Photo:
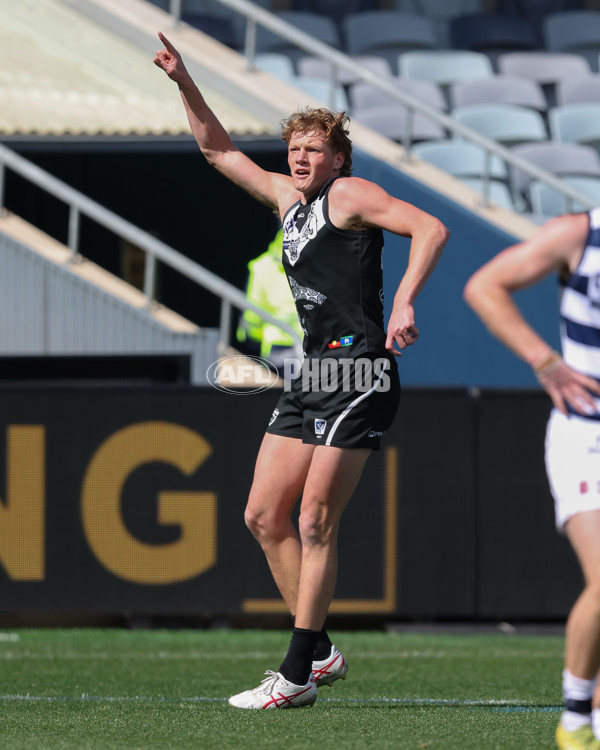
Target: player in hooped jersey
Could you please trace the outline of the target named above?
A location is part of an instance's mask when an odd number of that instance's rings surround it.
[[[557,528],[566,534],[579,560],[585,579],[585,588],[572,609],[567,622],[563,690],[565,707],[556,734],[557,746],[563,750],[600,750],[600,690],[595,687],[600,666],[600,207],[586,213],[565,215],[550,221],[527,240],[504,250],[474,274],[465,288],[465,298],[493,334],[517,355],[531,366],[539,381],[551,398],[554,406],[547,427],[545,452],[547,473],[555,504]],[[513,292],[532,285],[554,272],[558,274],[561,290],[560,301],[562,357],[549,346],[523,318],[512,299]]]
[[[288,146],[289,175],[267,172],[238,150],[194,84],[176,48],[159,32],[164,48],[157,52],[154,61],[178,86],[193,134],[208,163],[279,215],[284,228],[283,260],[305,334],[305,356],[302,373],[284,393],[273,414],[260,449],[245,514],[246,523],[262,547],[279,590],[295,620],[289,650],[278,671],[269,673],[259,686],[231,697],[230,704],[241,708],[256,709],[313,705],[319,687],[345,677],[349,666],[330,640],[324,625],[336,580],[338,527],[341,515],[360,477],[367,458],[395,416],[400,387],[394,357],[418,339],[414,308],[415,300],[438,261],[449,234],[440,220],[394,197],[372,182],[350,176],[352,153],[345,115],[318,109],[296,113],[284,122],[282,136]],[[408,265],[396,292],[386,334],[383,325],[381,263],[382,229],[411,239]],[[298,532],[291,521],[292,510],[302,495]],[[372,382],[365,385],[365,371]]]

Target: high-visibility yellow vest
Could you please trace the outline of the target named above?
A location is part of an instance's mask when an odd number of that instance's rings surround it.
[[[298,319],[297,311],[281,261],[283,242],[283,230],[280,229],[266,251],[248,263],[249,275],[246,293],[247,299],[295,329],[301,338],[302,332]],[[273,346],[289,347],[295,345],[292,337],[276,326],[264,321],[253,311],[244,311],[237,332],[237,339],[241,342],[253,341],[260,344],[260,355],[267,358]]]

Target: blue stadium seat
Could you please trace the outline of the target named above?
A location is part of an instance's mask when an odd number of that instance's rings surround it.
[[[399,71],[401,77],[411,78],[430,81],[444,86],[448,86],[460,81],[486,78],[495,75],[489,59],[484,54],[472,51],[454,50],[428,50],[430,51],[408,52],[401,55],[399,61]]]
[[[472,15],[455,17],[450,23],[450,43],[453,48],[471,50],[481,52],[488,56],[496,69],[498,56],[507,52],[539,49],[542,45],[540,37],[534,24],[529,19],[494,13],[481,13]]]
[[[433,82],[393,78],[391,83],[400,91],[405,91],[431,106],[443,111],[447,109],[446,101],[440,88]],[[365,82],[359,82],[350,87],[350,99],[352,104],[353,112],[365,111],[373,107],[384,106],[394,101],[385,93]]]
[[[388,7],[400,11],[420,14],[429,17],[435,25],[440,47],[450,47],[450,32],[449,27],[451,22],[455,17],[470,14],[477,14],[488,10],[486,0],[439,0],[388,0]]]
[[[600,11],[586,10],[575,11],[550,14],[543,19],[543,28],[545,45],[548,50],[575,53],[584,57],[589,62],[591,70],[598,71],[598,61],[600,50]]]
[[[330,79],[332,76],[332,65],[327,61],[317,57],[310,56],[300,59],[297,64],[298,74],[318,78],[323,78]],[[388,62],[383,58],[375,56],[364,56],[361,55],[353,57],[354,61],[381,77],[387,78],[392,76],[392,72]],[[339,67],[335,72],[336,80],[343,85],[350,85],[358,80],[355,74]]]
[[[529,186],[530,201],[534,212],[549,218],[571,212],[586,210],[585,206],[577,202],[572,203],[563,195],[547,185],[534,179]],[[589,195],[591,200],[600,206],[600,178],[592,177],[564,177],[563,180],[566,184],[583,193]]]
[[[333,111],[341,112],[342,111],[349,112],[350,108],[349,102],[344,88],[339,84],[332,85],[328,80],[321,78],[316,78],[304,76],[296,76],[290,80],[289,83],[314,97],[316,99],[320,101]]]
[[[600,157],[596,151],[590,147],[573,143],[564,143],[551,140],[544,142],[518,145],[512,149],[516,155],[520,156],[547,171],[560,177],[590,176],[600,178]],[[510,181],[514,195],[521,195],[524,199],[527,195],[528,187],[532,180],[531,176],[521,170],[510,167]]]
[[[594,74],[592,75],[570,76],[559,81],[556,86],[556,102],[558,106],[573,104],[596,103],[600,102],[600,74]]]
[[[497,141],[506,146],[512,146],[526,142],[543,141],[549,138],[543,118],[539,113],[533,110],[513,105],[503,104],[482,104],[456,108],[452,112],[452,116],[459,122],[487,137]]]
[[[446,139],[439,141],[424,142],[414,145],[413,154],[422,159],[459,178],[482,178],[486,173],[486,155],[484,149],[477,145],[469,142]],[[504,161],[492,154],[488,159],[487,170],[489,177],[497,181],[508,182],[508,171]]]
[[[556,86],[559,81],[569,76],[590,74],[591,70],[588,62],[582,57],[577,54],[545,51],[527,51],[521,52],[506,53],[500,56],[497,61],[498,73],[503,75],[523,77],[532,79],[542,86],[549,107],[556,105]]]
[[[541,86],[536,82],[530,79],[510,76],[496,75],[496,76],[480,80],[465,81],[454,84],[449,91],[453,107],[461,107],[476,104],[486,104],[490,103],[511,104],[530,108],[543,113],[547,110],[547,101]]]
[[[346,52],[351,55],[377,55],[387,60],[395,75],[398,71],[398,55],[404,51],[419,49],[434,49],[438,47],[438,41],[433,24],[428,18],[422,16],[392,11],[375,11],[347,15],[343,22],[343,31]]]
[[[281,11],[276,14],[280,19],[289,23],[298,29],[310,35],[315,39],[336,48],[341,48],[341,41],[339,33],[335,24],[329,17],[320,14],[295,11]],[[288,55],[295,67],[298,60],[310,54],[296,46],[291,42],[279,36],[264,27],[258,26],[256,37],[256,53],[263,53],[268,52]]]
[[[417,141],[446,138],[445,129],[431,120],[417,113],[409,118],[407,109],[401,104],[391,103],[361,111],[352,111],[354,120],[375,130],[389,138],[398,142],[404,142],[407,138],[409,143]]]
[[[257,68],[271,74],[284,80],[289,80],[295,76],[295,71],[293,62],[288,56],[282,53],[260,53],[255,56],[254,63]]]
[[[487,184],[480,178],[460,178],[461,182],[468,185],[483,195],[485,195],[486,189],[489,200],[501,207],[512,211],[516,210],[510,191],[505,183],[494,180],[489,181]]]
[[[550,132],[553,139],[564,142],[573,142],[593,146],[596,150],[600,150],[600,103],[592,104],[585,103],[560,106],[551,109],[548,114]]]

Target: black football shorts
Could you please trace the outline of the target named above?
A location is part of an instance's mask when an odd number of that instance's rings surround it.
[[[333,358],[305,360],[299,375],[288,383],[271,417],[267,430],[271,434],[302,439],[303,443],[349,448],[364,448],[379,449],[381,437],[392,424],[398,408],[400,397],[400,386],[397,365],[393,356],[366,354],[355,358]]]

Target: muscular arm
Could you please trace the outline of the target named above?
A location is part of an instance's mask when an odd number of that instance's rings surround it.
[[[358,178],[349,178],[335,182],[330,195],[330,217],[335,225],[347,229],[362,229],[370,227],[377,227],[411,239],[411,245],[408,266],[395,294],[393,307],[388,324],[386,348],[395,354],[401,355],[400,350],[415,342],[418,337],[418,329],[415,323],[414,303],[416,299],[438,262],[449,235],[447,228],[436,218],[408,203],[395,198],[374,183]]]
[[[198,145],[208,162],[233,182],[241,187],[258,200],[272,208],[278,208],[282,205],[286,208],[296,200],[290,177],[264,170],[235,147],[229,135],[207,103],[187,70],[179,53],[166,37],[159,31],[159,37],[165,47],[156,53],[154,63],[166,73],[178,86],[191,130]]]
[[[533,285],[548,275],[565,270],[572,271],[577,267],[588,231],[588,219],[586,213],[552,220],[527,241],[512,246],[500,253],[476,272],[467,283],[464,293],[465,300],[482,320],[490,332],[512,351],[536,370],[545,362],[552,362],[551,348],[523,317],[512,297],[513,292]],[[538,379],[560,411],[567,413],[566,403],[582,413],[588,412],[593,403],[592,393],[600,394],[600,387],[596,381],[573,370],[557,358],[552,365],[537,372]]]

